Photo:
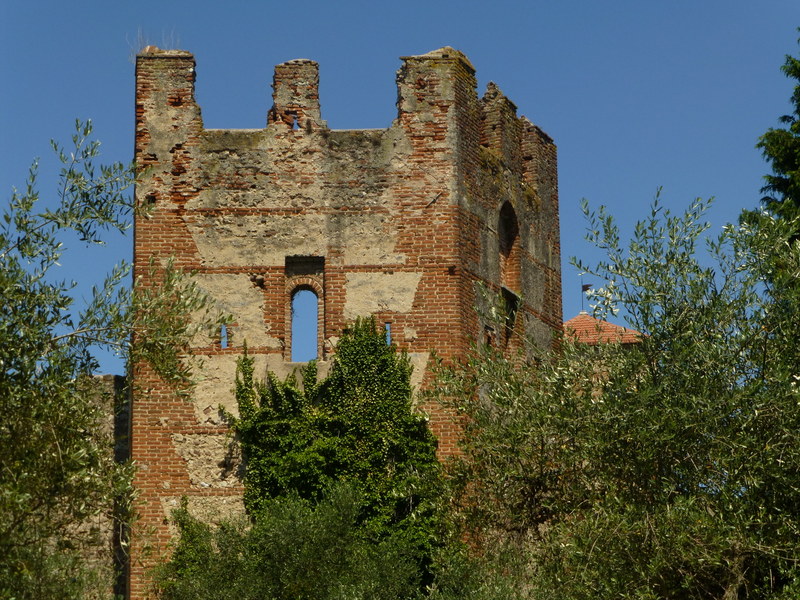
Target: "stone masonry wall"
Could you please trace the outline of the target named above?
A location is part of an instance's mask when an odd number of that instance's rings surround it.
[[[298,289],[310,289],[319,297],[317,351],[323,370],[348,322],[369,313],[391,327],[392,340],[408,352],[415,367],[414,384],[424,385],[431,350],[448,359],[464,353],[475,338],[515,348],[524,334],[546,348],[562,324],[556,152],[552,139],[522,116],[494,83],[479,100],[473,67],[462,53],[447,47],[424,55],[405,57],[397,75],[399,115],[389,128],[376,130],[330,130],[320,116],[317,63],[302,58],[275,67],[273,103],[263,130],[205,130],[194,96],[195,61],[188,52],[147,47],[137,58],[135,157],[140,176],[135,195],[137,204],[149,210],[136,218],[134,267],[137,276],[147,277],[149,261],[173,257],[177,265],[197,272],[197,281],[222,311],[234,317],[226,327],[227,338],[196,340],[191,351],[206,364],[192,403],[179,399],[144,365],[136,366],[132,421],[132,454],[139,466],[141,530],[152,529],[149,540],[134,540],[131,597],[146,597],[144,545],[161,550],[169,540],[168,513],[186,495],[194,511],[210,517],[241,509],[240,458],[220,414],[219,405],[236,412],[232,389],[236,361],[245,342],[260,372],[291,372],[291,298]],[[480,301],[479,284],[515,307],[515,319],[501,332],[481,320],[474,308]],[[443,456],[456,451],[458,428],[441,406],[424,405]]]

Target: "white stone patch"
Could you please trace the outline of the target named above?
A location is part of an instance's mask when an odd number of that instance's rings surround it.
[[[342,231],[343,253],[344,263],[352,265],[369,265],[402,264],[406,263],[406,255],[395,252],[398,236],[398,231],[389,215],[385,214],[360,215],[346,220]]]
[[[245,517],[245,510],[242,495],[230,496],[215,496],[202,497],[192,496],[187,498],[187,507],[190,514],[202,522],[216,524],[225,519]],[[160,502],[164,516],[169,521],[169,533],[174,538],[178,532],[171,518],[172,512],[180,507],[181,498],[174,496],[165,496],[160,498]]]
[[[196,220],[186,223],[198,249],[203,264],[210,267],[227,266],[284,266],[286,256],[323,256],[327,254],[328,231],[325,215],[311,214],[307,215],[219,215],[203,217],[198,214]]]
[[[415,391],[419,389],[426,371],[426,367],[430,356],[430,352],[409,352],[408,355],[410,361],[413,369],[410,379],[410,384]]]
[[[224,419],[220,407],[231,414],[238,417],[238,408],[234,392],[237,355],[223,354],[219,355],[207,355],[195,357],[202,361],[202,366],[196,370],[198,374],[198,381],[193,391],[193,403],[198,423],[214,425],[223,423]],[[264,372],[266,360],[264,355],[253,355],[254,361],[255,377]]]
[[[407,313],[411,311],[414,299],[422,274],[418,272],[397,272],[393,273],[351,273],[347,275],[344,314],[345,319],[350,320],[375,313],[388,311],[402,313]]]
[[[279,347],[279,340],[267,334],[263,317],[263,291],[254,285],[246,274],[199,274],[193,277],[199,288],[213,300],[215,308],[221,312],[232,316],[235,327],[228,327],[228,346],[241,347],[246,340],[249,347]]]
[[[218,434],[201,433],[203,434],[172,434],[172,440],[177,452],[187,462],[187,470],[192,486],[199,488],[221,488],[237,486],[241,484],[241,472],[242,460],[240,447],[230,435],[224,433]]]
[[[266,356],[263,370],[255,370],[254,375],[255,378],[265,379],[268,372],[273,373],[278,379],[283,380],[292,375],[300,383],[302,370],[306,367],[307,363],[296,363],[284,361],[280,355],[275,354],[271,354]],[[327,360],[317,360],[317,371],[318,379],[326,378],[331,366],[331,361]]]

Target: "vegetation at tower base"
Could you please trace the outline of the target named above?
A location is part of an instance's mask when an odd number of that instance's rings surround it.
[[[302,375],[302,386],[292,379],[281,381],[271,374],[264,383],[253,380],[253,360],[245,355],[240,361],[235,387],[240,416],[232,422],[240,441],[245,459],[245,503],[250,521],[245,523],[225,523],[215,530],[193,519],[184,508],[175,514],[180,536],[171,562],[161,569],[158,579],[164,599],[229,597],[219,589],[236,589],[236,598],[415,598],[435,588],[442,598],[443,590],[466,585],[434,582],[434,575],[444,562],[452,573],[462,559],[460,541],[451,539],[443,517],[443,483],[434,440],[423,417],[412,412],[409,360],[378,331],[374,319],[357,320],[340,339],[329,375],[318,383],[315,363],[310,363]]]
[[[766,194],[764,201],[768,210],[781,217],[792,219],[800,214],[800,59],[787,54],[782,70],[786,76],[795,81],[794,89],[791,98],[793,109],[792,114],[782,116],[780,120],[786,127],[768,130],[759,140],[757,147],[761,149],[764,157],[772,166],[773,174],[765,176],[766,184],[761,191]]]
[[[361,500],[352,486],[339,485],[332,488],[316,503],[303,500],[294,495],[277,498],[266,504],[251,521],[227,521],[214,528],[195,519],[183,508],[173,514],[181,536],[170,562],[161,567],[158,579],[161,597],[173,600],[207,600],[228,598],[253,599],[267,598],[300,600],[344,598],[412,598],[418,596],[420,572],[416,557],[400,536],[390,536],[382,540],[367,540],[358,524]]]
[[[294,495],[272,499],[253,519],[227,520],[215,528],[192,517],[184,506],[172,514],[181,535],[170,562],[157,568],[158,597],[173,600],[261,600],[265,598],[280,600],[362,600],[409,600],[419,598],[435,600],[506,600],[518,597],[508,577],[497,577],[485,570],[482,564],[468,559],[460,542],[452,540],[435,553],[435,579],[427,588],[420,585],[423,574],[417,553],[401,535],[389,535],[380,540],[368,537],[358,522],[363,499],[351,484],[337,483],[316,502],[303,500]]]
[[[14,192],[0,219],[0,415],[0,598],[57,599],[108,597],[115,577],[108,563],[87,560],[87,550],[98,543],[106,543],[110,563],[112,529],[121,527],[130,518],[132,465],[115,463],[109,409],[113,404],[91,376],[97,365],[95,352],[99,346],[155,363],[163,376],[177,386],[187,385],[187,371],[178,365],[177,354],[194,327],[179,316],[202,307],[202,297],[171,268],[162,269],[165,287],[131,290],[125,286],[127,266],[116,267],[78,315],[73,303],[74,284],[62,281],[58,274],[59,262],[70,257],[64,254],[64,240],[76,237],[83,242],[101,244],[104,229],[127,230],[131,205],[125,189],[133,182],[130,169],[120,164],[95,167],[100,143],[91,139],[91,123],[78,123],[70,150],[52,144],[62,164],[55,199],[39,199],[35,163],[24,191]],[[131,331],[147,343],[131,343]]]
[[[763,214],[756,227],[728,225],[700,259],[698,248],[707,226],[702,222],[707,203],[698,200],[682,215],[671,215],[657,199],[648,218],[638,224],[626,247],[612,218],[602,209],[589,213],[590,239],[607,252],[608,259],[593,267],[580,267],[608,284],[593,292],[601,317],[617,307],[626,310],[631,327],[643,333],[640,343],[626,348],[614,344],[586,347],[564,340],[560,351],[531,365],[480,347],[466,363],[447,372],[438,389],[440,396],[451,399],[465,418],[464,452],[457,474],[462,484],[458,513],[487,557],[499,548],[515,559],[518,589],[531,598],[567,598],[787,599],[800,597],[800,357],[800,295],[789,279],[800,277],[800,244],[786,240],[797,223]],[[781,270],[773,268],[779,255]]]

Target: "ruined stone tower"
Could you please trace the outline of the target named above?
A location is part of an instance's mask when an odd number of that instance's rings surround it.
[[[293,346],[292,303],[295,294],[306,289],[317,299],[315,352],[324,368],[344,327],[357,316],[372,314],[391,331],[391,339],[408,352],[415,367],[415,383],[422,384],[431,350],[446,358],[463,353],[476,338],[512,348],[524,334],[547,347],[562,324],[556,150],[551,138],[524,117],[493,83],[479,100],[473,66],[461,52],[446,47],[420,56],[405,57],[397,76],[399,114],[388,129],[332,131],[320,117],[317,62],[296,59],[275,67],[272,106],[263,130],[205,130],[194,95],[195,63],[191,53],[148,48],[138,56],[136,67],[136,162],[141,178],[136,188],[135,203],[149,207],[146,215],[135,218],[135,275],[147,278],[149,259],[173,256],[177,265],[197,272],[197,282],[232,320],[215,339],[197,340],[192,351],[206,362],[193,402],[178,399],[142,364],[137,370],[132,415],[132,454],[139,467],[136,483],[141,494],[142,529],[154,527],[156,547],[169,539],[165,517],[183,495],[199,515],[231,510],[240,505],[241,488],[235,457],[218,406],[236,411],[232,390],[236,359],[245,341],[259,371],[289,372]],[[504,328],[482,322],[475,310],[481,283],[513,308]],[[442,407],[424,405],[442,455],[454,452],[457,430]],[[133,566],[132,597],[143,596],[142,566]]]

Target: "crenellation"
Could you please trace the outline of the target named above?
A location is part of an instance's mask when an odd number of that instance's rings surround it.
[[[500,159],[505,168],[514,173],[519,173],[521,169],[522,154],[520,141],[523,125],[516,113],[517,108],[515,104],[508,99],[494,82],[489,82],[487,89],[481,101],[481,146],[493,150]]]
[[[268,125],[280,125],[286,130],[309,133],[313,131],[327,126],[321,118],[319,98],[319,78],[318,63],[307,59],[295,59],[276,66],[273,81],[273,105],[268,114]]]

